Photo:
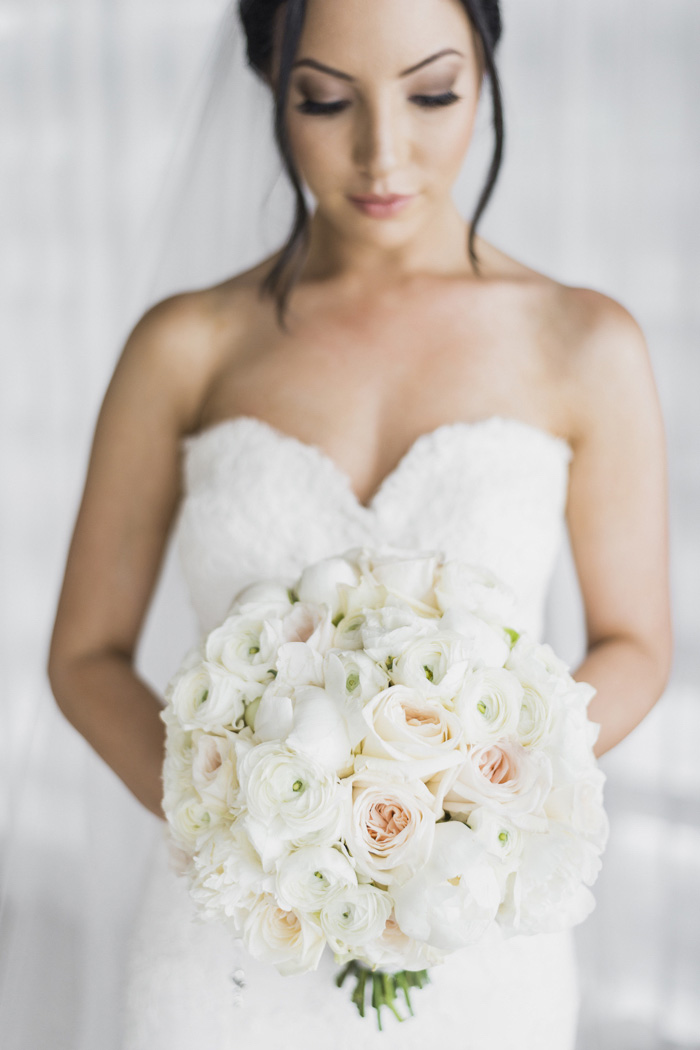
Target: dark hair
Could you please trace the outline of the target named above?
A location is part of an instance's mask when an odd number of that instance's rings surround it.
[[[271,69],[276,12],[282,3],[286,5],[281,34],[279,69],[275,98],[274,135],[296,199],[295,214],[291,231],[275,263],[261,284],[261,292],[275,296],[278,321],[283,328],[288,297],[301,272],[309,238],[309,216],[302,186],[289,143],[285,114],[291,70],[297,52],[306,10],[306,0],[238,0],[239,14],[246,37],[247,59],[254,72],[268,83]],[[476,225],[493,191],[500,167],[503,153],[504,127],[501,89],[494,59],[494,52],[502,33],[499,0],[460,0],[475,31],[484,72],[488,74],[491,87],[495,144],[489,171],[472,217],[468,245],[469,254],[477,274],[479,269],[474,243]]]

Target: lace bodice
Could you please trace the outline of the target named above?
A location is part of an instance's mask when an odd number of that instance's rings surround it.
[[[563,531],[569,465],[573,452],[567,440],[514,418],[491,416],[480,421],[447,423],[419,436],[365,505],[359,501],[345,472],[321,449],[285,433],[259,418],[245,415],[218,422],[182,440],[184,494],[178,530],[179,557],[203,633],[222,620],[236,591],[256,579],[273,575],[296,576],[307,563],[360,544],[441,549],[448,556],[484,563],[511,585],[520,599],[523,626],[540,638],[546,592]]]

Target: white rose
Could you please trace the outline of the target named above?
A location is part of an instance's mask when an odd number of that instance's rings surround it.
[[[584,836],[600,851],[604,850],[609,834],[609,823],[603,802],[603,788],[606,778],[602,770],[596,767],[591,769],[584,775],[564,784],[556,784],[546,802],[545,809],[548,817],[553,820],[568,824],[577,832]]]
[[[407,775],[423,777],[433,776],[440,770],[462,762],[464,757],[460,748],[463,738],[462,726],[457,716],[436,699],[428,698],[403,685],[393,685],[381,691],[365,705],[362,712],[366,732],[361,755],[390,760],[391,764],[411,761],[411,768]],[[376,769],[375,763],[368,763]]]
[[[282,620],[282,631],[285,642],[304,643],[312,649],[323,655],[334,642],[335,629],[332,620],[330,611],[327,607],[319,606],[297,600]]]
[[[334,696],[323,689],[315,686],[304,686],[296,690],[293,705],[293,721],[291,730],[287,738],[287,745],[316,760],[320,766],[328,772],[343,776],[352,772],[353,760],[349,732],[344,709]]]
[[[177,673],[172,683],[171,700],[175,712],[183,728],[188,729],[201,728],[205,730],[241,726],[245,708],[245,693],[241,687],[243,683],[239,678],[205,661]]]
[[[242,932],[244,943],[253,956],[262,961],[272,963],[284,976],[304,973],[317,969],[325,944],[325,939],[319,929],[304,916],[292,910],[286,910],[280,907],[273,895],[264,893],[253,906],[243,925]]]
[[[400,928],[393,912],[387,920],[384,929],[379,937],[372,941],[366,942],[357,948],[353,954],[372,968],[377,967],[389,972],[404,969],[412,971],[420,970],[437,965],[444,961],[445,954],[427,944],[409,937]]]
[[[371,573],[374,579],[386,587],[387,591],[419,610],[434,610],[436,606],[433,586],[436,571],[442,552],[422,552],[396,547],[386,547],[383,554],[382,549],[376,550],[371,556]]]
[[[557,707],[550,737],[544,742],[544,747],[552,762],[555,773],[555,782],[568,782],[587,775],[597,764],[593,748],[600,731],[600,725],[589,720],[586,708],[588,683],[573,683],[583,687],[580,693],[566,686],[555,699]]]
[[[435,582],[435,591],[438,607],[444,612],[455,606],[463,608],[491,623],[516,627],[519,620],[518,601],[514,590],[497,575],[486,567],[452,559],[444,562],[437,568]]]
[[[443,801],[445,810],[456,815],[468,815],[475,806],[482,805],[502,807],[507,811],[507,816],[520,826],[535,829],[544,825],[546,818],[542,814],[542,808],[552,785],[552,770],[550,761],[544,753],[526,749],[515,740],[504,739],[497,742],[480,745],[471,749],[455,780]]]
[[[236,770],[236,753],[234,743],[235,734],[224,729],[221,735],[209,734],[196,729],[192,735],[192,761],[191,772],[193,786],[206,806],[219,811],[222,815],[235,812],[239,803],[238,780]]]
[[[459,691],[470,668],[470,646],[466,639],[456,631],[442,630],[442,624],[435,624],[433,633],[418,637],[406,644],[393,661],[391,669],[392,681],[418,690],[427,696],[437,696],[446,701],[452,700]]]
[[[348,856],[337,847],[300,847],[282,860],[278,868],[276,892],[278,900],[283,907],[296,909],[305,913],[317,913],[336,894],[357,886],[357,877]]]
[[[276,678],[265,687],[258,703],[255,707],[254,712],[248,720],[255,734],[256,741],[263,742],[277,740],[285,740],[291,730],[293,722],[293,685],[287,681]],[[248,708],[249,713],[253,708]]]
[[[364,883],[344,888],[327,900],[320,911],[319,920],[329,944],[333,951],[339,954],[347,953],[378,937],[381,933],[392,910],[392,900],[388,893],[368,883]]]
[[[309,684],[318,685],[323,685],[323,665],[324,655],[311,645],[305,642],[291,641],[281,644],[277,654],[275,682],[279,688],[290,690],[296,686]]]
[[[352,786],[352,810],[346,835],[347,844],[358,870],[384,886],[405,881],[424,863],[431,850],[436,818],[433,797],[421,781],[407,781],[389,773],[363,770],[344,781]]]
[[[498,668],[504,665],[510,652],[510,637],[503,627],[488,622],[465,608],[454,606],[445,612],[440,622],[440,630],[458,633],[464,639],[463,644],[469,666],[473,668],[483,667]]]
[[[329,557],[317,561],[304,569],[295,586],[295,591],[301,601],[319,605],[326,604],[330,610],[331,618],[336,617],[341,610],[341,597],[338,585],[342,583],[350,587],[356,586],[359,580],[358,570],[351,562],[342,557]]]
[[[449,952],[480,940],[494,920],[501,900],[499,880],[485,850],[468,827],[459,821],[449,821],[436,824],[433,848],[425,865],[407,883],[391,889],[395,902],[395,915],[401,929],[409,936],[443,951]]]
[[[283,741],[296,750],[316,760],[325,770],[342,776],[351,773],[353,766],[353,758],[350,741],[348,718],[350,713],[334,695],[317,686],[299,686],[291,695],[283,693],[284,683],[274,682],[266,689],[255,712],[254,729],[256,737],[260,742]]]
[[[343,820],[346,789],[342,789],[339,779],[325,771],[316,761],[284,744],[272,741],[252,747],[239,762],[238,772],[242,795],[247,808],[246,827],[266,869],[294,846],[331,844],[339,838]]]
[[[518,723],[523,695],[523,687],[514,673],[502,667],[494,668],[487,667],[474,669],[467,677],[456,700],[456,709],[464,726],[466,737],[470,744],[492,742],[515,732]]]
[[[517,870],[509,876],[507,893],[499,913],[499,923],[515,932],[528,933],[558,931],[579,923],[589,914],[594,905],[594,899],[586,887],[594,882],[601,867],[600,855],[594,846],[565,825],[551,820],[547,833],[527,835]]]

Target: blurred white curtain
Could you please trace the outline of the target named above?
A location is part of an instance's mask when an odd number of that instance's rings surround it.
[[[172,134],[225,0],[2,0],[0,7],[0,307],[2,338],[0,489],[2,788],[0,827],[2,906],[0,913],[0,1042],[6,1050],[119,1050],[119,994],[127,928],[123,903],[139,884],[159,822],[139,806],[104,765],[55,708],[45,676],[48,639],[97,411],[122,342],[143,306],[127,299],[141,228],[168,159]],[[694,402],[700,389],[700,217],[697,186],[700,167],[700,5],[697,0],[504,0],[500,60],[507,124],[506,156],[495,196],[483,218],[482,233],[507,252],[567,283],[598,288],[621,300],[638,318],[648,338],[665,414],[669,450],[676,652],[673,676],[665,695],[643,725],[604,759],[613,832],[596,892],[598,909],[577,934],[584,990],[579,1050],[670,1050],[700,1046],[700,762],[700,673],[699,630],[700,419]],[[171,549],[146,624],[137,667],[161,691],[195,629]],[[582,614],[573,564],[565,547],[549,599],[548,638],[573,665],[583,656]],[[124,827],[101,827],[101,807],[126,795]],[[104,903],[104,923],[86,926],[82,917],[95,901]],[[86,872],[78,863],[85,840],[94,844],[94,862]],[[85,798],[87,781],[100,790]],[[39,769],[31,756],[48,756]]]

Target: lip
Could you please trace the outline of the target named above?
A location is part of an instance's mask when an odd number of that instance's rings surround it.
[[[391,194],[386,196],[372,195],[351,195],[347,198],[363,213],[373,217],[385,217],[395,214],[404,208],[409,202],[413,200],[415,195],[407,195]]]
[[[402,199],[407,199],[411,195],[397,194],[378,195],[372,194],[359,194],[357,195],[351,195],[351,199],[357,201],[365,203],[389,203],[395,200]]]

